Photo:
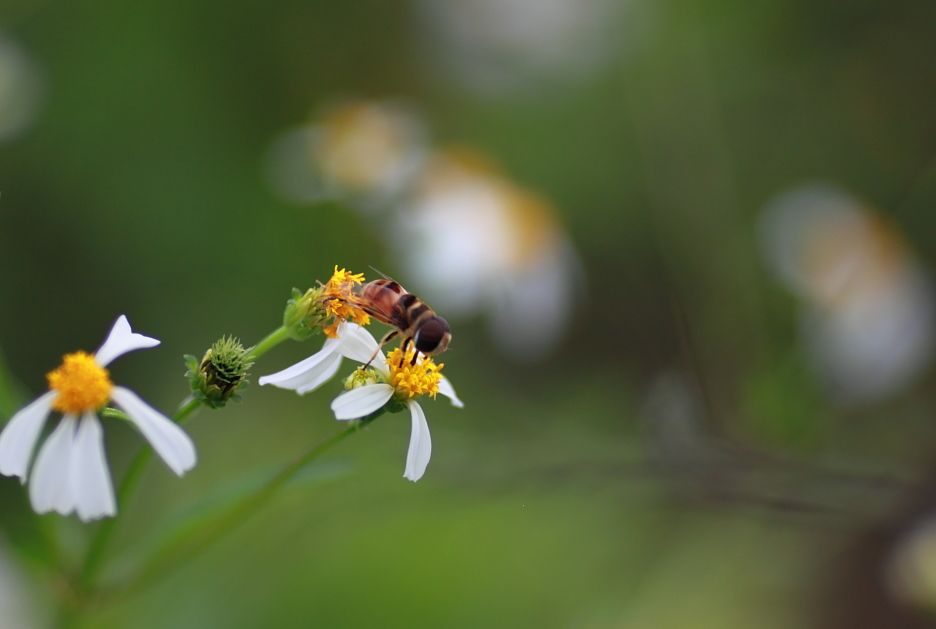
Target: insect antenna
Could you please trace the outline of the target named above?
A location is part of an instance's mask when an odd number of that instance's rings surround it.
[[[387,274],[372,265],[368,265],[371,270],[385,279],[399,283],[399,282]]]

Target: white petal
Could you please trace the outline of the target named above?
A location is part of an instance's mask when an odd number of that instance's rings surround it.
[[[387,374],[388,369],[385,357],[374,337],[363,327],[349,322],[343,322],[338,328],[338,337],[340,341],[340,351],[343,356],[360,363],[365,364],[370,361],[372,366]]]
[[[35,462],[29,487],[30,500],[35,512],[46,513],[53,510],[63,515],[70,513],[75,507],[75,495],[71,475],[71,461],[75,448],[75,432],[78,425],[77,418],[73,415],[65,415],[56,428],[42,446]]]
[[[458,397],[450,381],[446,377],[442,376],[439,385],[439,393],[447,397],[451,400],[452,405],[458,408],[463,408],[464,404]]]
[[[0,435],[0,474],[8,476],[17,476],[24,482],[26,481],[29,462],[37,440],[47,417],[51,411],[51,406],[57,392],[49,391],[16,413],[8,422]]]
[[[101,366],[105,366],[121,355],[134,350],[153,347],[160,344],[159,340],[132,332],[131,328],[126,316],[121,315],[115,323],[106,339],[96,354],[96,360]]]
[[[364,417],[381,408],[390,400],[394,391],[390,385],[381,383],[364,386],[345,392],[333,400],[331,406],[336,418],[340,420],[354,419]]]
[[[341,354],[335,353],[320,365],[320,369],[314,372],[309,374],[309,379],[301,386],[296,389],[297,393],[303,395],[311,391],[316,389],[329,380],[335,375],[341,365],[342,359]]]
[[[107,516],[113,516],[117,511],[109,472],[104,452],[103,432],[98,418],[92,413],[86,413],[81,420],[76,434],[71,461],[70,481],[73,485],[73,491],[75,495],[75,508],[80,519],[85,522]]]
[[[194,445],[186,433],[175,423],[148,405],[132,391],[123,387],[114,387],[111,398],[125,410],[130,419],[137,427],[166,464],[180,477],[196,464],[196,453]]]
[[[423,476],[431,456],[431,439],[428,424],[424,413],[420,405],[414,401],[408,404],[410,409],[412,422],[411,433],[404,474],[404,478],[414,482],[419,480]]]
[[[336,339],[327,339],[320,351],[297,363],[279,372],[260,377],[259,382],[261,386],[268,384],[285,389],[298,391],[302,389],[309,391],[323,383],[334,374],[341,359],[341,355],[336,352],[340,342]],[[332,370],[327,378],[322,376]]]

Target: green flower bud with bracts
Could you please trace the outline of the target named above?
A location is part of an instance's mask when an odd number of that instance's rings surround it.
[[[336,338],[339,325],[344,321],[352,321],[359,325],[367,325],[370,321],[370,316],[361,308],[355,288],[364,283],[364,274],[356,274],[335,265],[331,278],[324,284],[309,289],[304,293],[295,288],[284,312],[283,324],[292,339],[302,341],[321,331],[329,338]]]
[[[223,407],[230,399],[239,400],[241,393],[248,383],[247,378],[250,369],[253,364],[248,351],[236,337],[225,336],[214,343],[206,352],[201,360],[189,355],[185,357],[188,370],[186,374],[194,397],[213,409]]]
[[[290,337],[299,341],[305,340],[316,334],[321,332],[322,327],[329,316],[321,300],[322,287],[308,289],[305,293],[294,287],[292,291],[292,297],[288,300],[283,317],[283,325],[289,332]]]

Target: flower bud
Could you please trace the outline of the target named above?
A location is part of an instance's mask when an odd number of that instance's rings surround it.
[[[225,336],[216,341],[206,352],[200,362],[191,354],[185,357],[188,370],[186,374],[194,397],[213,409],[222,407],[231,399],[239,400],[241,391],[247,386],[247,376],[250,368],[253,364],[248,355],[248,351],[236,337]]]
[[[305,340],[321,331],[322,327],[329,315],[326,311],[321,299],[322,287],[308,289],[304,294],[297,288],[292,289],[292,297],[288,300],[283,317],[283,324],[287,329],[292,339],[300,341]]]
[[[376,384],[382,381],[379,374],[373,368],[367,368],[359,367],[348,376],[344,381],[344,389],[349,390],[368,385]]]

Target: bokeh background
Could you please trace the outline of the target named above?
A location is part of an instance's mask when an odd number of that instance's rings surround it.
[[[0,341],[8,373],[2,383],[3,419],[44,386],[44,376],[67,350],[95,348],[118,312],[164,344],[116,364],[115,376],[167,411],[186,394],[182,353],[199,354],[223,332],[254,342],[279,324],[288,290],[326,279],[333,265],[390,273],[452,320],[456,338],[443,361],[467,408],[426,404],[435,449],[427,474],[417,485],[401,479],[410,422],[388,415],[340,445],[264,510],[150,588],[121,597],[84,619],[93,627],[902,627],[931,626],[936,600],[936,436],[932,277],[936,251],[936,5],[922,1],[522,0],[299,2],[4,0],[0,12]],[[136,501],[125,510],[105,577],[118,582],[145,552],[192,514],[240,490],[338,429],[328,410],[339,382],[306,397],[251,385],[243,403],[200,414],[189,426],[200,452],[200,465],[181,482],[154,464]],[[56,582],[36,565],[36,543],[24,490],[12,478],[0,480],[0,626],[44,626],[54,618]],[[117,479],[142,442],[125,424],[106,424],[110,465]],[[79,557],[92,526],[48,515],[41,520],[62,540],[66,563]],[[313,341],[282,346],[261,359],[254,376],[280,369],[318,348]]]

